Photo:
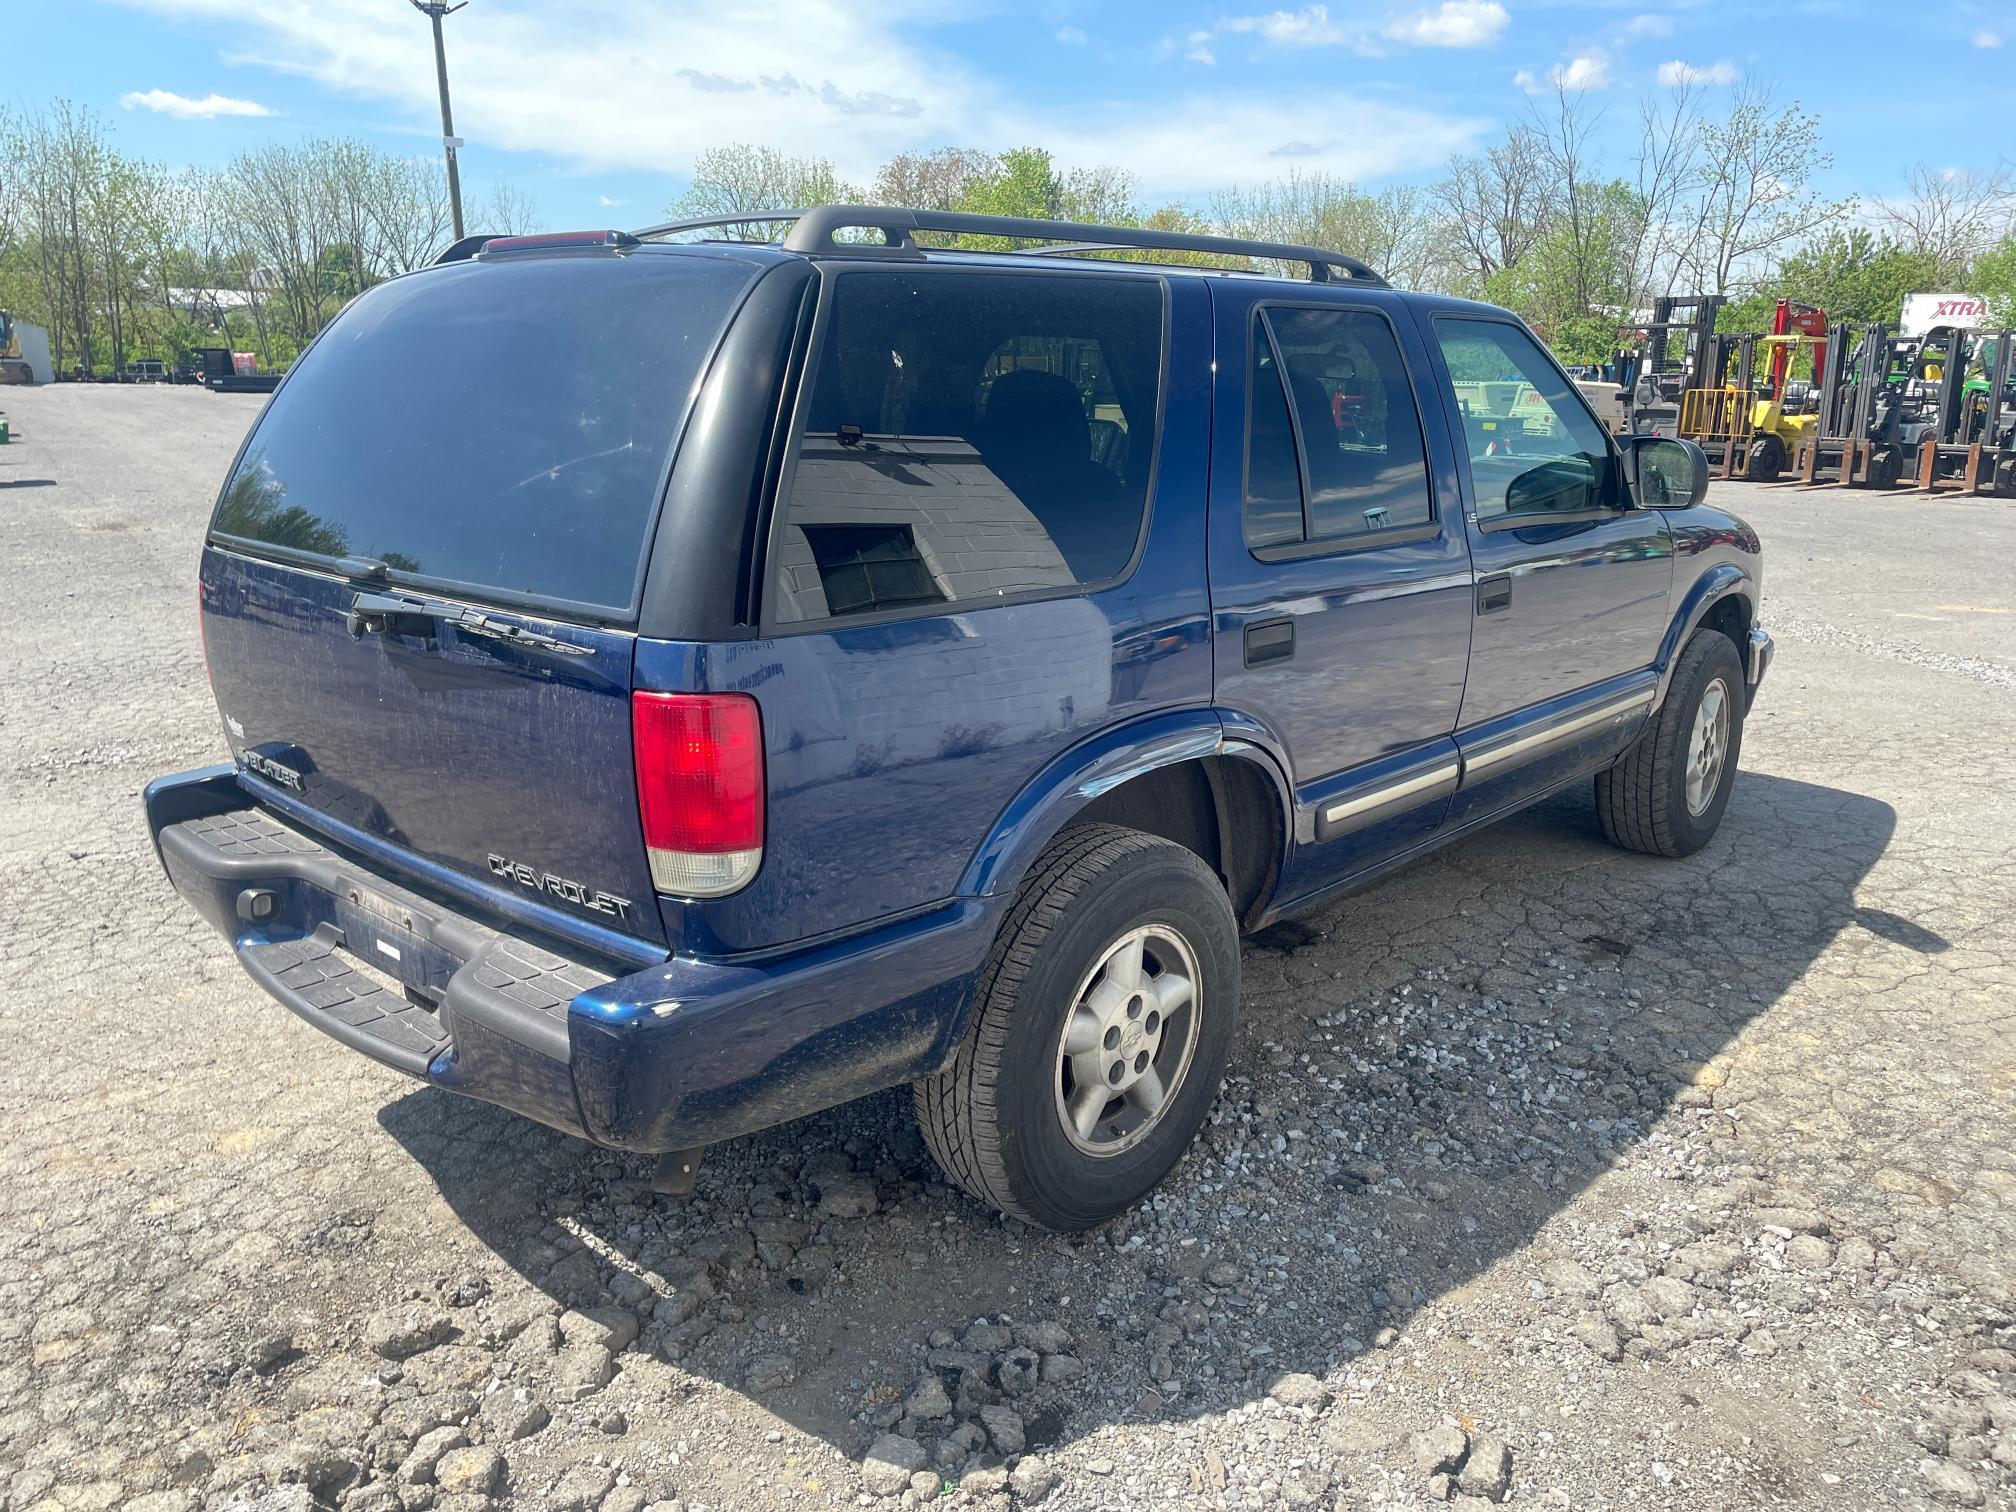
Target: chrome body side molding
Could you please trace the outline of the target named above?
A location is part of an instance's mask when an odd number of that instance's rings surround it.
[[[1608,699],[1596,705],[1525,729],[1514,729],[1484,745],[1464,750],[1463,786],[1469,786],[1523,762],[1534,760],[1556,749],[1587,739],[1609,726],[1618,725],[1642,715],[1652,705],[1656,687],[1648,685]]]
[[[1329,779],[1318,796],[1303,791],[1304,835],[1321,843],[1336,840],[1474,789],[1549,758],[1574,757],[1578,748],[1601,742],[1613,748],[1631,735],[1653,707],[1657,692],[1656,673],[1649,668],[1601,686],[1517,712]]]

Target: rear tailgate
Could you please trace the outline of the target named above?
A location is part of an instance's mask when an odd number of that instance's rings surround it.
[[[388,844],[422,871],[431,863],[580,920],[658,943],[664,940],[641,835],[631,753],[632,630],[642,573],[669,462],[704,365],[757,270],[717,256],[573,250],[451,265],[380,286],[358,299],[297,365],[250,437],[220,500],[201,570],[203,625],[213,688],[246,783],[306,823]]]
[[[210,673],[233,753],[258,784],[311,822],[321,819],[610,928],[662,940],[637,814],[628,711],[633,640],[627,633],[357,586],[338,577],[225,552],[205,550],[201,578]],[[347,626],[360,595],[370,602],[404,596],[414,607],[388,628],[353,636]],[[461,628],[468,613],[482,613],[486,627],[527,626],[540,638],[523,645]]]

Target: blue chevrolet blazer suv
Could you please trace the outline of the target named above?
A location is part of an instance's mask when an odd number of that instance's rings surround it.
[[[230,467],[201,553],[199,621],[231,761],[151,783],[145,813],[166,874],[271,996],[324,1032],[391,1067],[614,1149],[656,1155],[659,1188],[689,1191],[704,1147],[900,1085],[947,1175],[984,1203],[1056,1230],[1089,1227],[1140,1199],[1176,1163],[1210,1111],[1235,1034],[1241,939],[1569,785],[1593,780],[1603,830],[1621,847],[1675,857],[1707,844],[1725,814],[1747,711],[1773,650],[1759,623],[1759,540],[1743,521],[1705,503],[1707,464],[1690,442],[1608,435],[1557,362],[1515,316],[1477,303],[1393,290],[1355,258],[1315,248],[996,217],[850,206],[613,232],[475,239],[356,298],[286,376]]]

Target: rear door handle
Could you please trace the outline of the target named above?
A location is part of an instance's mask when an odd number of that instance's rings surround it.
[[[1512,591],[1510,574],[1497,574],[1478,580],[1476,587],[1476,613],[1481,616],[1509,610]]]
[[[1294,626],[1291,620],[1282,619],[1246,626],[1244,632],[1244,663],[1248,667],[1291,659],[1294,653]]]

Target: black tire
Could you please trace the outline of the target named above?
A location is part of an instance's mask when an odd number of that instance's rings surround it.
[[[1744,477],[1750,481],[1764,482],[1774,480],[1782,473],[1787,461],[1787,449],[1781,438],[1774,434],[1766,433],[1751,445],[1744,465]]]
[[[966,1037],[948,1069],[913,1086],[914,1109],[926,1144],[946,1174],[980,1201],[1036,1225],[1065,1232],[1086,1229],[1125,1210],[1158,1183],[1189,1147],[1217,1095],[1234,1034],[1240,969],[1237,926],[1225,890],[1202,859],[1182,846],[1135,830],[1104,824],[1067,829],[1038,859],[1019,890],[982,971]],[[1076,1147],[1058,1115],[1059,1050],[1078,990],[1116,940],[1143,926],[1176,931],[1190,948],[1197,968],[1196,1021],[1187,1063],[1155,1122],[1119,1154],[1093,1155]]]
[[[1746,688],[1743,664],[1732,641],[1717,630],[1698,630],[1681,652],[1664,703],[1638,742],[1618,762],[1595,777],[1596,806],[1606,837],[1622,848],[1667,857],[1681,857],[1697,851],[1715,835],[1726,808],[1740,756]],[[1688,800],[1688,756],[1697,714],[1705,697],[1719,680],[1728,714],[1726,741],[1712,796],[1697,814]]]
[[[1883,447],[1872,452],[1868,468],[1868,486],[1885,489],[1894,488],[1901,480],[1904,462],[1901,452],[1895,448]]]

